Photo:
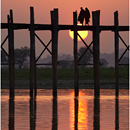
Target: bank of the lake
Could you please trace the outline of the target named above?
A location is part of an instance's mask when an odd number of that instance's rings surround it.
[[[58,88],[61,89],[73,89],[74,87],[74,69],[60,68],[58,70]],[[52,69],[50,68],[37,68],[37,88],[42,89],[51,89],[52,87]],[[115,73],[114,68],[101,68],[100,71],[100,88],[109,89],[107,88],[114,89],[115,87],[115,83],[114,85],[115,79],[114,77]],[[84,89],[88,89],[92,88],[93,90],[93,75],[93,68],[79,68],[79,88]],[[29,87],[29,69],[15,69],[15,84],[16,89],[28,89]],[[128,83],[129,81],[129,68],[127,67],[120,67],[119,76],[120,80],[119,81],[120,83],[119,88],[123,89],[128,89],[129,87]],[[6,68],[2,68],[1,79],[1,88],[4,89],[8,89],[9,87],[9,76],[8,69]]]

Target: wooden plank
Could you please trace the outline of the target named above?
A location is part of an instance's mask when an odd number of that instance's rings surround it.
[[[35,55],[35,37],[34,22],[34,11],[33,7],[30,7],[30,26],[31,24],[30,29],[30,97],[32,97],[36,96],[36,70]]]
[[[36,31],[45,30],[52,30],[52,25],[50,24],[34,24],[34,27]],[[30,24],[22,23],[13,23],[13,28],[14,30],[23,29],[28,29],[30,28]],[[74,25],[58,25],[58,29],[61,30],[74,30]],[[103,26],[101,25],[100,27],[101,31],[113,31],[115,30],[115,26],[108,26],[110,25]],[[91,26],[81,26],[77,25],[77,30],[86,30],[93,31],[93,28],[95,27]],[[129,31],[129,26],[119,26],[118,30],[121,31]],[[1,23],[1,29],[8,29],[8,23]]]
[[[35,65],[53,65],[50,63],[51,64],[47,63],[38,63]]]
[[[14,22],[13,27],[13,29],[17,30],[22,29],[29,29],[31,25],[32,24],[21,24],[19,23],[15,24]]]
[[[94,71],[94,98],[95,96],[94,101],[94,130],[100,130],[100,115],[99,117],[100,109],[100,101],[99,103],[100,99],[99,101],[100,95],[100,65],[99,67],[100,63],[100,53],[99,49],[100,50],[99,46],[100,46],[99,44],[100,40],[99,36],[100,32],[100,25],[99,27],[100,21],[100,11],[94,11],[96,12],[92,12],[93,26],[95,27],[93,31],[93,55]]]
[[[21,23],[22,24],[18,23],[13,23],[12,27],[13,25],[13,29],[29,29],[30,25],[31,24],[27,24]],[[8,29],[8,23],[1,23],[1,29]]]
[[[36,30],[40,30],[38,31],[43,30],[52,30],[52,25],[48,24],[36,24],[34,25],[35,29]]]
[[[13,98],[14,98],[15,83],[15,79],[14,72],[15,74],[14,70],[15,72],[14,67],[14,62],[15,64],[14,59],[15,61],[14,56],[14,31],[12,27],[13,21],[13,12],[14,11],[10,10],[10,17],[8,14],[8,37],[9,43],[8,41],[9,53],[9,81],[10,93],[10,97]]]
[[[52,32],[52,62],[53,76],[53,97],[57,97],[57,79],[58,81],[57,76],[57,66],[58,52],[58,9],[54,9],[54,11],[51,11],[51,23],[53,27]]]
[[[59,30],[70,30],[74,31],[74,25],[59,25]],[[92,31],[93,30],[93,26],[83,26],[77,25],[77,30],[88,30]]]
[[[77,47],[78,49],[77,44],[77,12],[73,12],[73,23],[75,28],[74,29],[74,84],[75,92],[75,96],[78,96],[79,94],[79,80],[78,67],[78,57],[77,50],[78,52]]]
[[[25,29],[29,29],[31,25],[30,24],[22,23],[13,23],[13,28],[14,30]],[[49,24],[34,24],[34,29],[37,30],[52,30],[52,26]],[[1,29],[8,29],[8,24],[6,23],[1,23]]]
[[[1,23],[1,29],[8,29],[8,23]]]
[[[79,63],[78,65],[94,65],[92,63],[84,64],[80,63],[82,64]]]
[[[119,107],[118,103],[119,89],[119,66],[118,62],[119,56],[119,39],[118,35],[119,37],[118,26],[118,12],[116,12],[118,11],[114,12],[114,24],[116,29],[115,30],[115,34],[114,32],[115,38],[115,86],[116,92],[115,90],[116,99],[117,99],[115,103],[115,130],[119,130],[119,111],[118,107]]]
[[[108,25],[104,26],[101,25],[100,28],[101,31],[114,31],[116,29],[115,26],[106,26]],[[129,26],[119,26],[118,29],[118,31],[129,31]]]
[[[130,26],[118,26],[118,30],[121,31],[129,31]]]

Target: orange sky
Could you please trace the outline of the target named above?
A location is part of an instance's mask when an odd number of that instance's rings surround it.
[[[50,19],[50,11],[54,8],[58,8],[59,10],[59,24],[73,24],[73,11],[77,10],[79,14],[80,8],[81,7],[89,7],[87,8],[91,11],[90,12],[97,10],[101,10],[100,19],[100,24],[103,25],[113,25],[114,23],[114,11],[118,10],[119,14],[119,25],[128,25],[129,7],[129,0],[99,0],[69,0],[70,1],[64,0],[2,0],[1,8],[2,16],[1,14],[2,19],[2,23],[7,21],[7,14],[9,13],[9,9],[13,9],[14,17],[14,22],[19,23],[29,23],[30,19],[30,11],[29,7],[33,5],[35,12],[35,23],[48,24],[50,24],[51,20]],[[59,34],[59,53],[62,53],[73,54],[73,42],[69,35],[68,31],[60,31]],[[111,32],[102,32],[101,35],[101,52],[113,52],[114,48],[114,34]],[[15,48],[21,47],[24,46],[28,46],[28,48],[30,43],[29,38],[29,32],[24,30],[25,31],[15,31]],[[47,43],[50,39],[51,37],[50,32],[42,31],[40,31],[39,35],[43,41],[43,42]],[[40,43],[37,43],[36,52],[38,54],[43,50],[41,49],[45,49],[40,46]],[[90,43],[92,40],[92,36],[90,31],[89,34],[85,41],[87,42],[85,43]],[[126,42],[127,44],[128,42],[128,33],[122,33],[121,35]],[[4,36],[5,38],[7,33],[6,31],[2,31],[2,40],[4,40]],[[79,42],[79,47],[83,46],[83,42]],[[92,16],[90,19],[90,26],[92,23]]]

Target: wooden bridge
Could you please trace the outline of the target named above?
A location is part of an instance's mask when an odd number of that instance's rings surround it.
[[[86,47],[86,50],[82,56],[86,53],[88,49],[93,55],[94,78],[94,97],[95,95],[94,104],[94,109],[95,115],[94,113],[95,118],[94,125],[97,130],[99,129],[100,125],[99,113],[100,109],[99,101],[100,93],[100,40],[100,33],[103,31],[112,31],[114,32],[115,42],[115,84],[116,94],[115,92],[116,98],[116,127],[118,130],[119,126],[119,117],[118,119],[119,113],[118,105],[119,85],[119,62],[124,55],[129,49],[129,47],[124,41],[119,34],[119,31],[129,31],[129,26],[119,26],[118,23],[118,11],[114,12],[114,25],[112,26],[104,26],[100,25],[100,11],[93,11],[92,14],[92,26],[78,26],[77,23],[77,12],[73,12],[73,25],[59,25],[58,22],[58,9],[54,9],[51,13],[51,24],[35,24],[34,19],[34,11],[33,7],[30,7],[30,24],[20,23],[14,23],[13,20],[13,12],[14,11],[10,10],[10,13],[7,18],[8,18],[8,22],[6,23],[1,23],[1,29],[6,29],[8,30],[8,34],[6,38],[4,40],[1,45],[1,49],[6,53],[9,59],[9,80],[10,94],[10,98],[14,98],[15,94],[14,89],[15,91],[15,86],[14,65],[15,64],[14,57],[14,32],[15,30],[28,29],[30,32],[30,97],[36,97],[37,93],[36,80],[36,67],[37,63],[36,63],[41,56],[47,48],[48,51],[52,56],[53,81],[53,97],[57,98],[57,78],[58,50],[58,32],[61,30],[73,30],[74,32],[74,42],[73,46],[74,50],[74,74],[75,78],[74,79],[75,97],[77,97],[79,93],[79,87],[78,60],[79,60],[77,54],[77,36],[79,36],[81,40],[82,40]],[[52,33],[52,38],[47,45],[44,44],[40,38],[36,33],[36,31],[42,30],[50,30]],[[92,31],[93,35],[93,39],[91,43],[89,45],[85,43],[85,42],[82,38],[78,33],[79,30],[87,30]],[[43,44],[44,48],[44,50],[36,60],[35,51],[35,38],[39,38],[37,39]],[[126,49],[120,58],[119,55],[119,39],[122,41],[126,48]],[[8,53],[4,50],[3,46],[7,39],[8,39],[8,41],[9,53]],[[52,50],[49,50],[48,47],[51,42],[52,44]],[[93,50],[90,49],[90,47],[93,43]]]

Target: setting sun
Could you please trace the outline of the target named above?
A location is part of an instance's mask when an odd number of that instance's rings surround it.
[[[88,35],[88,31],[78,31],[78,34],[83,38],[81,39],[85,39]],[[69,29],[69,34],[72,39],[74,39],[74,32],[70,30]],[[81,41],[80,37],[78,35],[78,41]],[[81,24],[76,24],[79,25],[83,25]]]

